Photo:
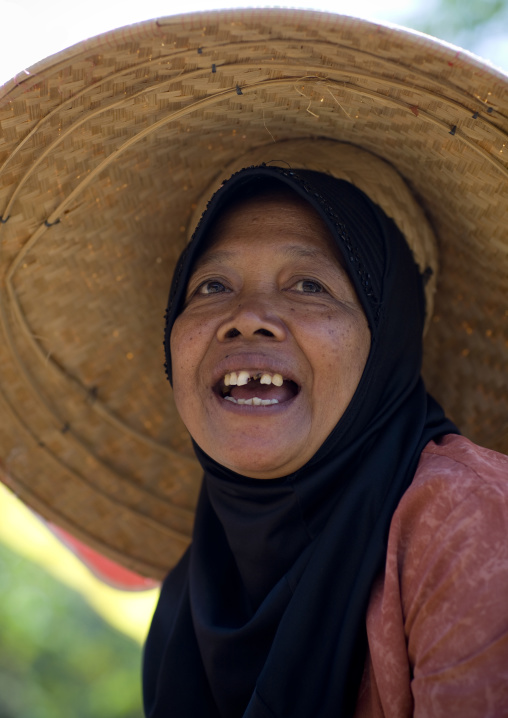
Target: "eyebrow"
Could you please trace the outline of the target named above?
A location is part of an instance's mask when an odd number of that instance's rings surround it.
[[[324,259],[328,261],[329,257],[320,248],[314,248],[304,247],[300,245],[283,245],[281,248],[282,253],[290,259],[303,259],[307,258],[314,259]],[[197,262],[195,268],[201,269],[206,267],[211,264],[218,263],[224,263],[234,258],[235,252],[224,249],[218,249],[209,253]],[[342,266],[342,258],[338,252],[334,255]]]
[[[194,269],[200,269],[214,263],[223,263],[233,258],[234,252],[227,250],[216,250],[211,252],[207,252],[205,256],[199,258],[196,263]]]

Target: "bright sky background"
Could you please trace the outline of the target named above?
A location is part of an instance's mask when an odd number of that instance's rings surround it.
[[[268,6],[272,3],[243,0],[190,0],[183,2],[167,0],[88,0],[79,3],[75,0],[0,0],[0,16],[2,20],[2,40],[0,44],[0,84],[36,62],[83,39],[117,27],[148,19],[185,11],[216,9],[220,7],[257,6]],[[330,0],[280,0],[272,4],[278,6],[320,9],[382,21],[403,24],[419,8],[433,0]]]

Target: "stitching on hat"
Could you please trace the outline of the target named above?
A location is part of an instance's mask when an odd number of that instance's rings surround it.
[[[422,274],[422,278],[424,286],[427,285],[434,273],[434,271],[431,266],[427,266],[423,272]]]

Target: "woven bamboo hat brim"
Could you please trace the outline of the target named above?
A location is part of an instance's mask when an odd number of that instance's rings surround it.
[[[4,480],[29,506],[108,556],[145,575],[161,578],[180,556],[189,541],[201,473],[184,428],[177,416],[163,369],[163,317],[172,270],[201,197],[235,159],[265,145],[267,161],[276,160],[285,143],[301,138],[352,143],[388,161],[409,186],[437,235],[440,270],[434,312],[425,341],[424,375],[429,389],[467,436],[488,447],[508,452],[508,78],[472,56],[418,34],[331,14],[273,9],[203,13],[146,22],[89,40],[46,60],[3,87],[0,102],[0,302],[0,450]]]

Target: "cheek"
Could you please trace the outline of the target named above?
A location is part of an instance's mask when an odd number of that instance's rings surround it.
[[[171,359],[174,373],[179,368],[186,368],[189,372],[196,367],[199,362],[200,347],[202,336],[202,329],[195,323],[186,318],[185,315],[180,315],[175,322],[171,333],[170,342]]]
[[[323,325],[321,334],[320,359],[323,375],[327,379],[328,387],[339,393],[345,400],[351,398],[360,380],[369,354],[371,337],[366,318],[362,315],[349,318],[338,323],[335,317],[327,317],[328,321]],[[316,345],[318,340],[316,336]]]
[[[191,434],[195,437],[195,429],[203,420],[204,405],[208,397],[209,389],[206,382],[207,373],[206,368],[210,362],[210,348],[214,340],[216,329],[215,322],[209,318],[195,315],[191,312],[184,312],[177,319],[173,326],[170,339],[170,344],[173,384],[173,395],[176,407],[181,417]]]
[[[342,315],[338,318],[329,314],[323,322],[314,322],[315,333],[320,335],[324,350],[323,355],[327,355],[333,365],[333,358],[349,354],[366,357],[370,348],[370,331],[364,315],[355,314],[347,317]]]
[[[187,405],[192,399],[196,388],[197,372],[200,362],[200,352],[199,347],[200,331],[181,316],[176,320],[171,333],[170,344],[173,386],[173,394],[176,406],[182,418]]]

